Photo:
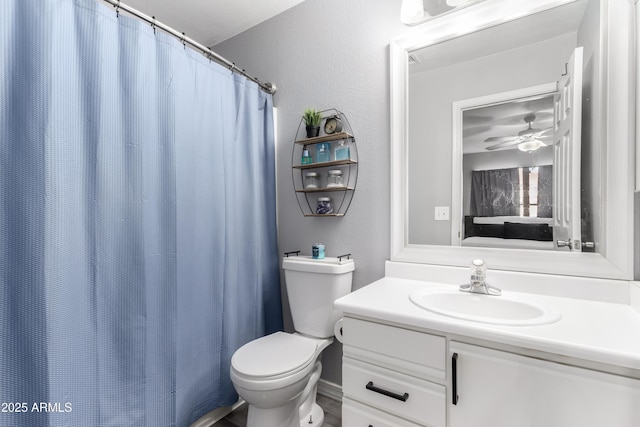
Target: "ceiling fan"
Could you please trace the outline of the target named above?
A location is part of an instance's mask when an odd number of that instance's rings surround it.
[[[490,151],[515,145],[522,151],[530,152],[547,145],[543,140],[551,138],[550,132],[553,128],[551,127],[544,129],[537,129],[532,127],[532,123],[536,120],[536,115],[532,113],[524,116],[524,121],[528,124],[528,128],[513,136],[490,137],[484,141],[489,143],[498,142],[497,144],[486,147],[485,149]]]

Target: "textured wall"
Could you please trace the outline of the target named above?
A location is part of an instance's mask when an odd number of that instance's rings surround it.
[[[274,98],[274,104],[278,108],[277,171],[280,252],[298,250],[308,253],[313,242],[324,242],[329,256],[350,252],[356,260],[354,290],[384,276],[384,261],[389,258],[389,46],[389,40],[411,29],[399,23],[400,0],[308,0],[286,12],[215,47],[218,52],[263,81],[274,81],[279,89]],[[306,106],[319,109],[336,108],[346,114],[356,136],[359,158],[359,171],[357,188],[347,215],[342,218],[305,218],[301,213],[294,194],[291,176],[291,151],[301,113]],[[341,348],[338,343],[325,350],[323,379],[341,384]],[[292,329],[285,300],[285,323]]]

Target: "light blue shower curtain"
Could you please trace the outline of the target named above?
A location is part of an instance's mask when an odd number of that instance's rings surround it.
[[[112,7],[93,0],[0,0],[0,405],[0,427],[45,426],[186,426],[215,407],[232,404],[237,398],[229,377],[230,356],[243,343],[282,328],[276,232],[274,150],[272,99],[253,83],[210,61],[141,21],[117,15]]]

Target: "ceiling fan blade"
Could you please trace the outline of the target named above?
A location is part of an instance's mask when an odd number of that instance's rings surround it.
[[[553,129],[553,127],[550,127],[545,129],[537,131],[532,137],[537,138],[549,136],[549,133],[551,133]]]
[[[495,145],[487,147],[484,149],[490,151],[498,149],[519,144],[522,141],[518,138],[509,141],[505,141]]]
[[[519,138],[519,136],[503,136],[501,137],[491,137],[487,138],[484,142],[508,142],[516,140],[520,139]]]

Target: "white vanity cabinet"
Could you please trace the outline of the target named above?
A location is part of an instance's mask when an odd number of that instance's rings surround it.
[[[444,337],[432,335],[397,327],[346,317],[343,324],[343,393],[344,397],[342,415],[344,425],[351,427],[415,427],[419,426],[446,427],[446,341]]]
[[[420,426],[443,427],[609,427],[640,427],[640,380],[456,341],[462,337],[445,334],[441,336],[393,325],[358,319],[346,316],[343,325],[343,425],[351,427],[416,427]]]
[[[640,381],[606,373],[555,363],[473,345],[452,341],[449,348],[452,370],[449,421],[449,427],[539,427],[600,427],[604,426],[631,427],[640,426]],[[454,385],[457,399],[453,399]]]
[[[640,313],[628,305],[542,295],[535,295],[536,301],[561,313],[561,318],[554,323],[530,326],[507,326],[463,320],[430,312],[413,303],[409,296],[426,288],[443,289],[441,284],[411,279],[386,277],[336,300],[334,307],[343,314],[343,425],[350,427],[411,426],[462,427],[640,427]],[[532,298],[523,292],[521,298]]]

